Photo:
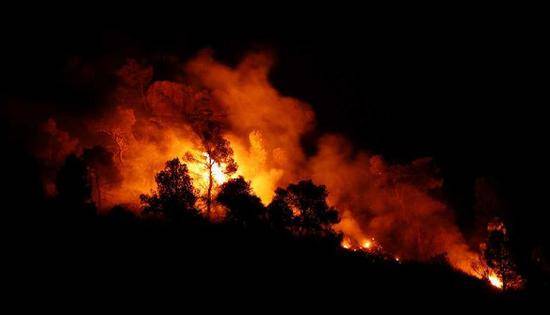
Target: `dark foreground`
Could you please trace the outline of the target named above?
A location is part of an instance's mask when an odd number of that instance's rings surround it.
[[[16,242],[10,242],[8,252],[8,282],[18,298],[43,301],[56,304],[95,305],[107,300],[135,304],[159,299],[181,305],[200,303],[203,307],[260,304],[273,307],[284,307],[297,304],[313,308],[336,307],[340,308],[359,307],[367,309],[372,305],[388,309],[405,308],[437,309],[436,304],[458,307],[501,307],[542,297],[527,292],[503,293],[483,282],[454,271],[441,261],[428,264],[399,263],[387,258],[370,256],[341,249],[335,240],[299,240],[287,235],[279,235],[259,230],[253,231],[223,224],[195,223],[191,224],[140,220],[127,216],[118,217],[110,216],[77,221],[47,218],[18,227],[12,236]]]
[[[154,220],[143,220],[124,214],[105,216],[71,217],[45,202],[32,160],[21,158],[9,163],[18,167],[9,168],[3,200],[3,217],[1,221],[3,274],[2,283],[6,289],[3,298],[16,304],[18,309],[37,307],[43,309],[45,305],[70,306],[74,310],[88,309],[112,300],[128,307],[152,302],[159,306],[173,303],[184,309],[194,304],[207,308],[213,307],[230,308],[260,304],[259,311],[276,308],[291,310],[290,306],[298,304],[310,309],[334,307],[340,312],[351,307],[367,312],[374,307],[389,311],[404,308],[447,312],[458,307],[475,312],[479,306],[493,310],[527,302],[542,302],[549,296],[546,290],[529,288],[521,292],[503,293],[484,282],[455,271],[440,261],[424,264],[403,262],[346,251],[339,246],[338,240],[307,240],[260,230],[248,230],[224,224],[194,223],[171,223]]]

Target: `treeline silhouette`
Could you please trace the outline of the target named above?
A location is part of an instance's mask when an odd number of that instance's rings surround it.
[[[340,305],[399,299],[425,299],[456,302],[466,299],[471,302],[500,303],[504,300],[522,300],[524,296],[499,294],[486,283],[452,270],[441,257],[428,264],[398,263],[385,257],[349,251],[340,247],[341,236],[331,228],[339,221],[338,211],[326,203],[328,192],[324,186],[305,180],[277,189],[271,203],[264,206],[243,177],[234,178],[221,185],[215,199],[216,204],[227,210],[224,220],[213,223],[202,215],[197,206],[200,197],[194,187],[186,165],[176,159],[167,162],[164,169],[156,175],[157,191],[140,197],[143,211],[139,216],[120,204],[100,215],[92,199],[91,167],[86,158],[73,155],[68,157],[56,176],[56,197],[46,198],[42,194],[18,212],[28,210],[24,215],[19,214],[11,221],[20,223],[13,235],[20,241],[13,247],[16,256],[25,258],[18,268],[25,268],[23,279],[37,281],[43,284],[54,282],[70,287],[90,289],[92,283],[103,291],[118,294],[157,294],[173,286],[203,294],[205,298],[232,297],[242,301],[261,299],[283,303],[301,302]],[[299,295],[305,300],[296,300]]]

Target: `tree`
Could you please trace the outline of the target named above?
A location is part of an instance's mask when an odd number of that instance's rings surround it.
[[[96,210],[91,197],[92,190],[89,177],[88,169],[86,163],[80,158],[73,154],[68,156],[60,170],[58,171],[56,179],[57,196],[56,198],[62,208],[66,213],[64,214],[73,217],[90,217],[94,215]]]
[[[212,201],[212,193],[214,182],[213,171],[216,164],[221,166],[224,165],[222,170],[226,175],[230,175],[237,171],[237,166],[232,156],[233,152],[228,141],[225,139],[218,135],[202,142],[206,153],[204,165],[208,172],[208,185],[206,199],[207,209],[207,213],[211,213]]]
[[[175,117],[175,122],[179,124],[182,118],[190,126],[193,132],[197,137],[197,144],[203,153],[199,156],[189,153],[185,154],[185,161],[202,165],[204,170],[208,175],[204,194],[201,198],[206,206],[206,214],[210,216],[215,195],[216,182],[214,172],[217,168],[226,175],[230,175],[236,172],[237,166],[233,158],[233,151],[228,140],[224,138],[223,134],[225,118],[225,113],[221,105],[214,100],[209,90],[200,87],[200,86],[162,81],[151,85],[148,92],[149,105],[159,120],[165,123],[173,123]]]
[[[178,158],[166,162],[165,168],[156,175],[155,178],[157,185],[157,191],[149,195],[142,194],[140,198],[146,213],[159,213],[171,220],[180,220],[184,218],[194,218],[198,217],[198,211],[195,206],[197,197],[186,165],[181,163]]]
[[[222,185],[216,199],[218,203],[219,203],[227,208],[227,221],[233,223],[241,224],[246,227],[257,226],[261,223],[264,218],[265,212],[265,208],[259,198],[253,194],[249,183],[241,176],[237,177],[239,178],[231,179]]]
[[[107,185],[121,181],[121,176],[119,171],[115,164],[113,154],[104,147],[97,145],[84,151],[82,157],[88,167],[89,175],[93,182],[95,193],[95,200],[97,205],[101,210],[101,205],[102,197],[101,193],[103,185]]]
[[[153,77],[153,67],[143,65],[134,59],[127,59],[125,64],[116,72],[118,78],[121,85],[118,90],[118,95],[119,101],[128,103],[129,104],[133,103],[137,100],[141,100],[141,101],[145,107],[147,103],[145,92],[148,85]]]
[[[513,261],[513,256],[511,251],[506,229],[502,221],[497,218],[488,224],[488,237],[483,249],[483,256],[488,269],[488,277],[495,276],[501,281],[500,287],[504,290],[521,288],[523,280],[517,272],[517,267]],[[491,275],[491,270],[495,274]]]
[[[275,192],[275,196],[272,201],[268,206],[266,210],[267,221],[272,229],[276,231],[284,231],[289,230],[291,226],[293,221],[292,210],[287,202],[288,192],[284,189],[278,187]]]
[[[324,185],[316,185],[310,180],[304,180],[294,184],[289,184],[286,190],[278,188],[274,200],[270,205],[271,211],[281,211],[279,219],[287,220],[288,209],[290,209],[294,215],[292,225],[298,234],[316,236],[327,236],[332,234],[332,225],[339,222],[340,219],[337,210],[327,204],[326,200],[328,193]],[[271,212],[272,216],[276,213]]]
[[[480,243],[487,239],[489,232],[487,228],[492,219],[496,217],[501,217],[504,213],[505,207],[505,203],[501,200],[497,185],[498,183],[490,178],[484,177],[476,178],[474,188],[475,196],[473,208],[475,216],[474,227],[474,232],[472,236],[474,242]]]
[[[209,90],[194,85],[160,81],[151,85],[148,92],[149,105],[158,119],[164,123],[175,123],[180,124],[182,119],[190,126],[193,132],[197,137],[197,147],[201,148],[202,154],[198,155],[187,152],[184,159],[186,162],[200,164],[207,175],[207,183],[201,198],[205,205],[207,215],[210,216],[215,198],[215,190],[216,186],[215,171],[223,172],[226,176],[236,172],[237,166],[233,158],[233,151],[228,140],[224,138],[223,132],[226,119],[224,110],[220,104],[214,100]]]
[[[211,211],[213,199],[214,177],[214,167],[220,167],[223,173],[227,175],[231,175],[237,171],[237,165],[233,158],[233,151],[228,140],[223,137],[222,130],[223,132],[222,114],[215,114],[212,98],[205,94],[201,94],[192,113],[188,118],[194,131],[199,138],[205,154],[205,159],[201,162],[208,173],[208,186],[206,190],[206,195],[204,198],[206,202],[207,214],[209,215]],[[187,158],[195,161],[191,155],[187,155]]]

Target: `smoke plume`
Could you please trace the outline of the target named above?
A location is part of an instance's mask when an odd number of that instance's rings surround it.
[[[93,117],[70,117],[53,115],[44,123],[43,136],[49,139],[45,146],[37,148],[39,158],[51,168],[56,168],[67,154],[80,152],[85,148],[100,146],[112,153],[114,167],[120,175],[116,181],[104,182],[99,188],[102,207],[106,209],[117,204],[126,204],[138,210],[139,195],[154,189],[154,176],[168,160],[189,154],[202,159],[201,139],[194,123],[197,113],[206,113],[211,121],[215,122],[224,138],[230,142],[238,168],[234,176],[242,176],[251,181],[252,188],[265,204],[269,203],[276,187],[283,187],[298,180],[311,178],[315,183],[327,185],[329,193],[329,202],[341,212],[342,220],[336,228],[357,242],[373,238],[386,250],[404,259],[427,260],[435,256],[445,254],[452,265],[472,275],[471,264],[475,260],[454,220],[452,209],[437,197],[443,183],[429,159],[418,159],[406,165],[389,165],[383,157],[355,150],[350,142],[338,135],[324,135],[318,139],[316,153],[311,156],[305,153],[300,142],[303,136],[314,128],[315,116],[311,106],[297,99],[282,95],[269,81],[269,72],[273,62],[271,56],[265,53],[248,54],[235,68],[215,61],[210,51],[203,51],[185,64],[181,80],[153,81],[154,68],[131,60],[117,72],[119,85],[112,95],[110,103],[97,108],[107,108]],[[189,164],[189,168],[199,189],[204,189],[205,179],[200,165]],[[59,129],[58,120],[73,119],[81,122],[79,131]]]

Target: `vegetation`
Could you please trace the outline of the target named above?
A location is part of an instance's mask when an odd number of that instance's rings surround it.
[[[96,209],[92,201],[92,189],[88,169],[86,163],[81,159],[75,155],[69,155],[64,164],[59,171],[56,180],[57,194],[55,201],[61,214],[69,218],[88,219],[95,215]]]
[[[503,224],[498,218],[489,224],[488,229],[488,238],[483,249],[482,256],[483,256],[488,268],[490,268],[500,280],[502,284],[501,285],[503,290],[515,289],[519,289],[523,286],[523,281],[521,277],[517,272],[518,268],[515,264],[510,246],[509,240],[506,229]]]
[[[235,179],[231,179],[222,185],[217,197],[217,202],[227,208],[226,220],[231,223],[241,225],[244,227],[258,227],[266,221],[265,212],[265,208],[258,197],[253,194],[249,183],[241,176]]]
[[[367,254],[342,250],[334,241],[333,225],[338,222],[337,210],[327,205],[328,192],[325,187],[306,180],[277,189],[271,204],[264,206],[243,177],[232,178],[219,187],[215,203],[227,209],[225,222],[213,224],[199,224],[200,212],[196,205],[198,198],[186,166],[178,159],[169,160],[155,178],[158,187],[150,194],[141,196],[144,216],[123,206],[116,206],[105,215],[97,216],[93,202],[90,172],[94,171],[88,164],[90,160],[71,155],[60,170],[56,181],[58,194],[53,203],[44,203],[45,212],[63,208],[65,212],[43,221],[37,231],[49,230],[45,237],[32,241],[40,247],[55,243],[55,257],[62,259],[75,255],[86,257],[83,264],[64,267],[75,271],[94,270],[107,284],[112,278],[124,276],[137,279],[145,285],[147,277],[169,279],[191,286],[206,282],[220,284],[219,289],[230,294],[233,290],[227,284],[240,282],[269,292],[275,283],[290,291],[295,283],[302,283],[304,291],[323,299],[336,299],[340,301],[388,296],[397,298],[430,296],[454,301],[466,298],[470,301],[497,302],[506,295],[499,295],[485,283],[452,270],[445,264],[422,265],[412,263],[402,264],[390,259],[374,259]],[[496,245],[488,246],[487,255],[492,267],[497,269],[501,257]],[[361,295],[347,290],[358,284],[362,284]],[[504,241],[496,233],[488,244]],[[88,225],[93,222],[93,229],[82,229],[83,224]],[[163,220],[146,220],[151,216],[159,217]],[[77,215],[67,216],[67,210]],[[522,299],[521,295],[512,298]]]
[[[143,205],[143,209],[145,213],[156,213],[164,215],[168,220],[181,220],[185,218],[197,218],[199,213],[195,205],[197,198],[195,189],[193,187],[191,178],[186,165],[180,163],[178,158],[166,162],[165,169],[158,173],[155,178],[157,185],[157,191],[151,195],[141,195],[140,198]]]

